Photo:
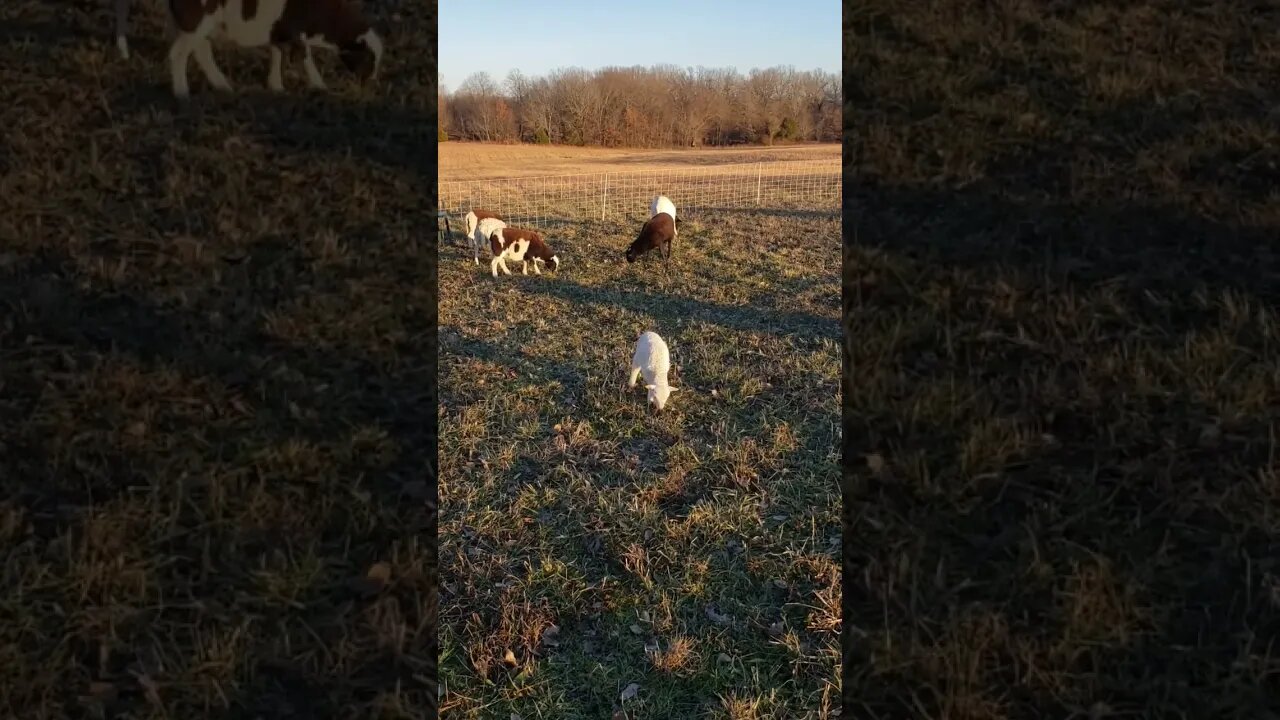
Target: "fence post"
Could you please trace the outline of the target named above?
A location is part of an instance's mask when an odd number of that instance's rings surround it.
[[[758,168],[757,181],[756,204],[760,207],[761,199],[761,181],[763,162],[758,162],[757,167]]]
[[[607,199],[608,181],[608,173],[603,173],[602,198],[601,219],[603,222],[606,218]]]

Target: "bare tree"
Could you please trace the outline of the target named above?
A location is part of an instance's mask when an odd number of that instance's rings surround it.
[[[747,142],[771,143],[776,139],[830,141],[840,140],[841,87],[837,75],[819,71],[799,72],[789,66],[753,70],[745,77],[733,69],[681,68],[668,64],[649,67],[608,67],[592,72],[577,68],[559,69],[542,78],[530,78],[517,69],[510,72],[500,87],[486,73],[471,74],[454,93],[445,92],[441,81],[440,126],[454,136],[476,140],[514,140],[610,146],[686,146],[707,143],[719,145]]]

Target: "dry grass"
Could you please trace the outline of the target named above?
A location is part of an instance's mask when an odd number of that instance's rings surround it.
[[[60,3],[25,0],[0,5],[0,291],[0,717],[221,718],[424,717],[435,705],[434,333],[434,219],[422,199],[434,194],[434,88],[434,10],[403,8],[387,76],[376,92],[335,82],[333,93],[308,94],[298,63],[286,67],[287,97],[265,93],[266,54],[219,50],[219,60],[241,93],[214,98],[194,66],[192,104],[179,108],[170,97],[158,25],[140,2],[133,60],[121,62],[109,42],[109,2]]]
[[[831,143],[781,146],[772,148],[758,147],[706,148],[680,150],[614,149],[563,146],[461,142],[450,141],[439,145],[440,181],[482,179],[486,178],[658,170],[674,170],[723,164],[763,161],[808,160],[833,160],[839,156],[840,145]]]
[[[639,223],[583,222],[545,228],[564,264],[560,273],[493,278],[459,247],[441,252],[441,550],[443,599],[441,674],[448,717],[466,718],[834,717],[839,590],[836,473],[838,358],[838,219],[834,213],[744,211],[685,216],[670,268],[653,256],[629,267],[621,256]],[[631,350],[642,329],[658,330],[672,347],[676,392],[663,414],[648,413],[642,391],[624,392]],[[634,682],[636,696],[621,700]]]
[[[969,3],[871,3],[846,16],[846,107],[848,228],[858,236],[845,255],[846,453],[844,708],[855,717],[988,720],[1037,717],[1262,718],[1280,714],[1280,593],[1280,467],[1276,466],[1280,416],[1280,262],[1274,245],[1280,228],[1276,77],[1280,77],[1280,14],[1273,4],[1243,2],[1094,4],[1009,2],[985,11]]]

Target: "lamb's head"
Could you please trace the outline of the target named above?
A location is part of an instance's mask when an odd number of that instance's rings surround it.
[[[625,258],[628,263],[634,263],[640,253],[637,248],[637,243],[633,242],[628,248],[625,253]]]
[[[665,384],[659,385],[649,384],[645,386],[647,393],[649,405],[656,411],[663,410],[668,400],[671,393],[678,389]]]
[[[345,67],[363,81],[376,79],[383,53],[383,45],[381,37],[370,27],[349,42],[344,43],[339,46],[339,55]]]

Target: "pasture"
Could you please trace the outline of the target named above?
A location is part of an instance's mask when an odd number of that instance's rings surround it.
[[[239,93],[214,97],[193,65],[191,104],[181,107],[171,99],[163,31],[153,3],[137,2],[130,61],[115,55],[109,2],[17,2],[0,3],[0,294],[0,716],[16,718],[418,718],[435,708],[435,256],[429,198],[434,194],[434,4],[414,4],[374,18],[405,30],[389,39],[386,75],[377,87],[358,88],[342,78],[332,54],[319,58],[332,92],[308,93],[300,62],[285,63],[287,95],[266,92],[267,51],[214,50]]]
[[[772,147],[747,146],[687,149],[635,149],[468,142],[451,142],[439,143],[439,181],[531,176],[670,170],[709,167],[733,163],[834,160],[840,156],[840,145],[831,143],[784,145]]]
[[[440,253],[441,683],[447,718],[826,718],[838,710],[839,544],[838,510],[839,218],[834,206],[828,211],[760,209],[678,210],[679,232],[669,266],[653,253],[628,266],[622,255],[648,213],[646,199],[621,218],[558,218],[539,226],[563,261],[559,273],[490,277],[487,249],[478,268],[463,247],[442,246]],[[671,347],[675,392],[660,415],[646,409],[644,390],[624,391],[636,336],[646,328],[659,332]]]
[[[845,709],[851,717],[998,720],[1021,718],[1276,718],[1280,625],[1280,369],[1279,136],[1280,14],[1274,5],[1250,2],[1089,4],[1013,2],[983,10],[962,2],[908,4],[875,1],[845,15],[846,228],[858,238],[844,257],[844,335],[850,359],[845,388]]]

